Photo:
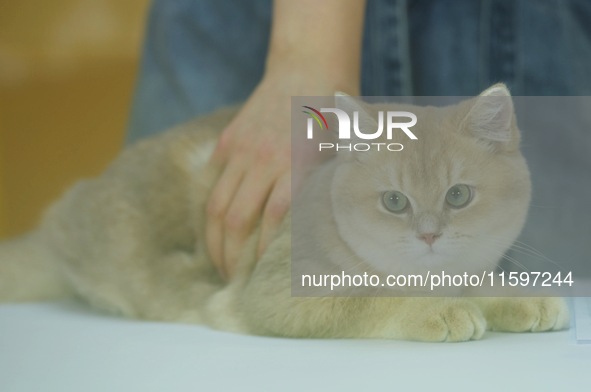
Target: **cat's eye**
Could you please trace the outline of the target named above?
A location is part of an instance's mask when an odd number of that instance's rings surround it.
[[[406,196],[400,192],[396,191],[388,191],[383,193],[382,198],[382,203],[385,208],[389,211],[395,213],[401,213],[405,211],[409,204],[408,200]]]
[[[451,207],[456,208],[462,208],[469,204],[472,199],[472,191],[469,185],[462,184],[458,184],[451,187],[448,191],[446,195],[446,201]]]

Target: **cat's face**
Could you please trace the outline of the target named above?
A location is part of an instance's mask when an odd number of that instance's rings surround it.
[[[411,106],[403,108],[416,114],[419,122],[411,129],[419,139],[405,141],[403,152],[362,152],[341,154],[331,189],[333,211],[340,236],[362,260],[378,271],[396,274],[443,270],[450,273],[474,273],[485,270],[492,270],[505,251],[516,238],[524,224],[530,198],[530,181],[527,166],[518,149],[519,132],[516,126],[511,99],[505,86],[494,86],[478,98],[451,107],[441,108]],[[374,117],[378,110],[393,110],[387,107],[365,107],[367,116]]]

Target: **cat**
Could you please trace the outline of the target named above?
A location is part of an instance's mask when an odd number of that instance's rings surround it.
[[[415,266],[433,263],[454,271],[491,271],[524,226],[531,190],[528,168],[519,150],[520,137],[510,94],[505,86],[497,83],[476,97],[447,107],[404,106],[420,118],[413,130],[421,142],[405,144],[405,153],[338,153],[310,175],[310,186],[303,186],[299,202],[313,206],[298,214],[288,213],[275,240],[257,261],[256,254],[257,232],[248,240],[233,278],[223,281],[210,261],[204,241],[205,203],[220,170],[208,164],[220,130],[228,124],[237,109],[224,109],[133,145],[126,149],[99,178],[79,182],[47,210],[39,227],[29,234],[0,244],[0,302],[17,302],[77,296],[98,308],[132,318],[205,324],[221,330],[258,335],[311,338],[382,338],[440,342],[480,339],[486,330],[521,332],[558,330],[568,327],[568,309],[563,299],[544,297],[377,297],[350,296],[292,297],[291,274],[292,219],[306,223],[306,213],[317,219],[303,231],[304,248],[294,252],[294,257],[347,261],[343,268],[365,267],[384,271],[384,256],[391,260],[387,272],[412,273]],[[376,112],[392,106],[363,103],[352,98],[336,99],[346,110],[358,110],[362,125],[375,129]],[[446,200],[448,194],[463,196],[462,191],[471,192],[462,205],[451,206]]]

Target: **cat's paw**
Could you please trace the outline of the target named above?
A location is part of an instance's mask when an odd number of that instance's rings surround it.
[[[511,332],[538,332],[565,329],[569,326],[569,313],[567,303],[561,298],[548,297],[532,298],[529,297],[525,298],[499,298],[495,303],[491,305],[487,311],[487,319],[492,330]]]
[[[439,342],[456,342],[480,339],[486,330],[486,320],[480,309],[474,304],[468,301],[462,300],[444,301],[440,306],[429,309],[426,316],[419,324],[414,326],[413,338],[417,340]]]

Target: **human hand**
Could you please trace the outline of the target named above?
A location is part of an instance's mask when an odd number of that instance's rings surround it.
[[[291,202],[291,96],[308,94],[323,95],[333,95],[332,88],[317,87],[322,84],[309,80],[308,76],[301,78],[294,72],[266,75],[231,123],[223,130],[211,162],[222,167],[222,174],[211,192],[207,206],[206,240],[211,258],[221,275],[227,278],[231,276],[244,245],[260,221],[260,235],[257,247],[257,256],[261,255],[273,238]]]
[[[244,245],[260,221],[260,236],[257,249],[259,257],[272,240],[291,202],[291,135],[290,130],[291,96],[332,96],[336,90],[346,91],[353,95],[358,94],[364,2],[360,0],[326,0],[319,3],[313,0],[295,2],[288,0],[275,0],[273,7],[273,23],[264,77],[237,115],[222,133],[211,162],[221,167],[222,173],[209,198],[207,208],[206,239],[209,252],[213,262],[222,276],[228,279],[232,274]]]

